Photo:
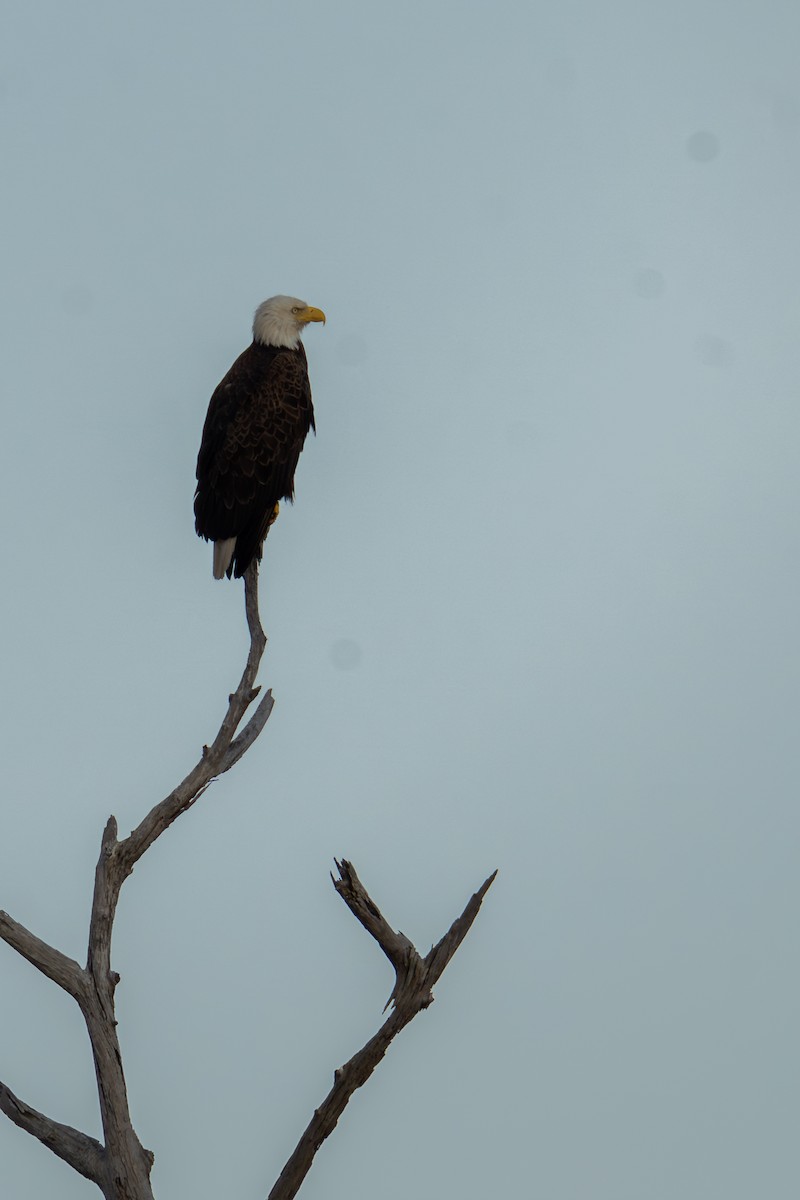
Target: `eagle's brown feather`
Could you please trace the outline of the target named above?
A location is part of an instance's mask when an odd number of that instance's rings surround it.
[[[241,577],[254,557],[260,561],[263,544],[278,501],[293,499],[295,470],[309,429],[315,427],[306,356],[301,343],[294,349],[266,345],[256,341],[238,358],[213,394],[206,417],[197,465],[197,486],[194,504],[197,534],[215,542],[236,537],[233,557],[226,574]]]

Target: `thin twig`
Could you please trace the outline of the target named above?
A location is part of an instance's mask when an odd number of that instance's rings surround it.
[[[429,952],[425,959],[428,983],[431,988],[435,985],[468,932],[480,909],[482,901],[497,875],[496,869],[469,900],[463,913],[456,919],[448,932]]]
[[[274,707],[274,700],[271,690],[268,690],[260,702],[255,712],[243,729],[232,741],[223,759],[223,764],[220,773],[228,771],[242,756],[259,735],[263,729]]]

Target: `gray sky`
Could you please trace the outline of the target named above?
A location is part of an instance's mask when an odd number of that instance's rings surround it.
[[[7,4],[0,61],[3,192],[2,336],[6,399],[1,449],[4,689],[0,906],[68,953],[82,959],[94,864],[109,811],[126,831],[180,779],[216,728],[245,651],[241,587],[211,581],[211,550],[194,537],[191,505],[196,454],[209,394],[248,340],[252,309],[269,294],[289,291],[325,309],[329,325],[306,333],[318,421],[297,475],[297,502],[271,532],[262,579],[269,646],[262,673],[278,704],[259,745],[147,854],[124,890],[115,939],[119,1013],[134,1123],[155,1156],[159,1198],[264,1197],[337,1067],[376,1029],[392,973],[330,888],[331,857],[349,856],[388,917],[426,951],[493,867],[501,871],[478,922],[437,989],[437,1003],[408,1029],[317,1158],[303,1200],[401,1200],[412,1172],[422,1196],[622,1200],[793,1198],[798,1192],[797,717],[800,94],[796,88],[800,13],[795,3],[376,3],[65,3]],[[55,1118],[100,1134],[89,1049],[74,1004],[0,945],[0,1079]],[[79,1200],[95,1190],[6,1121],[0,1128],[4,1198]]]

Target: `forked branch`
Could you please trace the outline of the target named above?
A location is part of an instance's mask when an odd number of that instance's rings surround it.
[[[395,982],[387,1007],[393,1010],[376,1034],[343,1066],[335,1071],[333,1087],[313,1116],[307,1128],[269,1195],[268,1200],[293,1200],[310,1169],[317,1151],[327,1137],[332,1133],[354,1092],[367,1081],[384,1056],[391,1042],[414,1017],[433,1002],[432,989],[465,937],[477,915],[484,897],[496,876],[496,870],[469,900],[464,910],[437,944],[424,959],[405,935],[392,929],[360,881],[352,864],[346,860],[336,862],[339,878],[332,877],[335,888],[356,918],[377,942],[395,969]]]
[[[54,949],[4,913],[0,913],[0,937],[76,1000],[86,1023],[94,1059],[105,1145],[48,1117],[20,1101],[4,1084],[0,1083],[0,1108],[11,1120],[37,1138],[86,1177],[97,1183],[108,1200],[152,1200],[149,1177],[154,1155],[143,1148],[131,1124],[115,1015],[114,994],[119,977],[111,970],[111,935],[121,888],[137,862],[158,837],[199,798],[213,780],[230,769],[260,734],[273,708],[271,692],[265,694],[244,726],[244,716],[260,691],[255,681],[266,643],[258,612],[258,566],[253,562],[245,574],[245,606],[251,646],[239,685],[229,698],[227,710],[211,746],[204,746],[199,760],[186,777],[164,800],[156,804],[126,839],[117,840],[117,821],[111,816],[104,830],[95,876],[86,968]]]
[[[258,567],[253,562],[245,574],[245,604],[251,646],[237,691],[232,693],[217,735],[182,782],[162,801],[155,805],[129,836],[119,841],[116,819],[110,816],[104,831],[96,871],[85,969],[5,914],[0,912],[0,937],[76,1000],[85,1019],[94,1060],[104,1137],[104,1144],[31,1108],[0,1082],[0,1110],[85,1177],[95,1182],[108,1200],[154,1200],[149,1180],[154,1156],[141,1145],[130,1119],[115,1013],[114,995],[119,978],[111,967],[111,943],[114,920],[122,885],[146,850],[183,813],[191,807],[215,778],[231,769],[260,734],[273,708],[272,693],[266,692],[245,724],[245,714],[260,692],[255,682],[266,642],[258,611]],[[334,1075],[333,1088],[317,1110],[271,1192],[268,1200],[293,1200],[322,1142],[331,1134],[353,1093],[369,1079],[396,1035],[433,1000],[432,989],[469,930],[496,872],[484,882],[443,937],[423,959],[408,938],[388,924],[347,860],[340,861],[334,886],[354,915],[383,950],[395,970],[395,982],[386,1008],[393,1009],[376,1034]]]

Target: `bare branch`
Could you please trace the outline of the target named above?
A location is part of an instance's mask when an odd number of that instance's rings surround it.
[[[339,874],[338,879],[331,875],[334,886],[353,914],[366,930],[378,943],[397,971],[405,966],[410,952],[414,952],[414,947],[408,938],[392,929],[364,888],[352,864],[346,860],[334,860]]]
[[[154,1156],[141,1145],[131,1121],[115,1014],[114,994],[119,978],[111,968],[111,943],[113,924],[120,888],[130,870],[117,854],[118,847],[116,819],[110,817],[104,829],[95,876],[95,885],[90,920],[87,971],[91,986],[79,1002],[86,1025],[93,1055],[107,1160],[113,1167],[114,1180],[108,1183],[110,1196],[149,1200],[152,1195],[149,1180]]]
[[[77,999],[85,988],[86,975],[79,964],[42,940],[12,918],[5,911],[0,911],[0,937],[47,977]]]
[[[96,981],[101,976],[109,977],[110,972],[111,935],[115,913],[117,895],[125,876],[118,878],[120,871],[116,864],[114,855],[117,845],[117,820],[112,816],[108,820],[102,836],[100,853],[95,874],[95,884],[90,921],[87,969]]]
[[[466,936],[480,909],[482,901],[497,875],[496,869],[469,900],[462,914],[456,919],[448,932],[429,952],[425,959],[429,987],[434,986]]]
[[[79,1141],[85,1136],[62,1127],[23,1105],[6,1088],[0,1107],[23,1128],[36,1135],[84,1174],[79,1162],[91,1165],[92,1177],[110,1200],[151,1200],[150,1174],[154,1156],[141,1145],[131,1123],[115,1015],[114,994],[119,978],[111,968],[111,945],[113,925],[122,885],[144,853],[167,828],[200,797],[213,780],[233,766],[260,734],[271,712],[274,700],[268,691],[238,736],[237,730],[260,689],[254,684],[267,641],[258,614],[258,566],[253,562],[245,575],[245,605],[250,641],[248,656],[239,685],[229,698],[227,710],[212,745],[204,747],[200,759],[183,781],[163,800],[154,807],[126,839],[118,841],[116,820],[111,816],[104,831],[96,871],[89,931],[86,969],[46,944],[5,914],[0,914],[0,936],[77,1000],[85,1021],[94,1059],[105,1145]],[[87,1156],[89,1143],[97,1147],[102,1157],[101,1168]]]
[[[105,1145],[32,1109],[0,1082],[0,1109],[21,1128],[35,1136],[83,1176],[95,1182],[108,1200],[153,1200],[150,1178],[154,1155],[142,1146],[131,1121],[115,1015],[115,991],[119,978],[111,967],[112,930],[122,885],[151,844],[183,813],[189,809],[217,777],[231,769],[259,736],[274,707],[271,692],[267,691],[242,727],[243,718],[261,690],[254,684],[267,641],[258,614],[258,567],[254,561],[245,573],[245,608],[251,644],[244,670],[213,742],[181,783],[148,813],[128,837],[120,841],[115,817],[110,817],[104,830],[96,869],[85,970],[0,911],[0,937],[76,999],[84,1017],[93,1053]],[[365,889],[351,863],[341,860],[334,886],[354,915],[380,947],[394,968],[395,982],[386,1008],[394,1007],[380,1028],[351,1059],[334,1073],[333,1087],[312,1119],[271,1192],[269,1200],[293,1200],[312,1165],[317,1150],[335,1128],[353,1093],[368,1080],[398,1033],[433,1000],[432,989],[470,929],[496,872],[485,881],[441,940],[423,958],[405,935],[393,930]]]
[[[105,1159],[103,1147],[99,1142],[74,1128],[52,1120],[23,1102],[4,1084],[0,1081],[0,1110],[20,1128],[34,1136],[55,1154],[66,1162],[78,1173],[102,1187]]]
[[[263,729],[274,707],[274,699],[270,689],[261,700],[255,712],[242,731],[231,743],[224,757],[220,773],[228,771],[242,756],[259,735]]]
[[[87,969],[94,986],[86,1002],[81,1004],[93,1052],[104,1133],[109,1158],[128,1180],[134,1196],[150,1196],[149,1177],[153,1157],[140,1143],[130,1120],[126,1086],[116,1028],[114,997],[118,977],[111,969],[111,940],[114,918],[122,885],[144,853],[173,822],[194,803],[216,777],[231,768],[261,732],[274,704],[268,692],[238,738],[234,738],[244,715],[258,693],[255,680],[266,643],[258,612],[258,567],[253,563],[245,576],[245,605],[250,641],[248,657],[239,685],[229,698],[228,709],[212,745],[204,748],[200,761],[171,794],[154,807],[126,839],[118,841],[116,819],[110,818],[104,832],[96,872],[90,925]]]
[[[205,746],[200,760],[179,785],[163,800],[154,807],[132,833],[116,847],[115,853],[124,867],[126,876],[148,848],[177,818],[191,807],[212,781],[232,767],[262,730],[271,712],[274,703],[269,692],[264,696],[252,718],[239,737],[234,737],[247,709],[257,696],[259,690],[254,684],[267,641],[258,614],[258,565],[253,561],[245,573],[245,607],[250,639],[248,658],[238,688],[230,695],[227,711],[217,734],[210,746]]]
[[[333,1087],[313,1116],[311,1121],[269,1195],[268,1200],[293,1200],[310,1169],[318,1149],[334,1129],[353,1093],[367,1081],[383,1058],[392,1040],[418,1013],[433,1002],[432,988],[466,935],[497,872],[490,876],[468,902],[464,911],[424,961],[407,938],[390,927],[360,881],[351,863],[343,860],[335,862],[341,877],[333,880],[335,888],[358,920],[377,942],[395,967],[396,978],[390,1001],[394,1003],[394,1009],[376,1034],[342,1067],[335,1072]]]

